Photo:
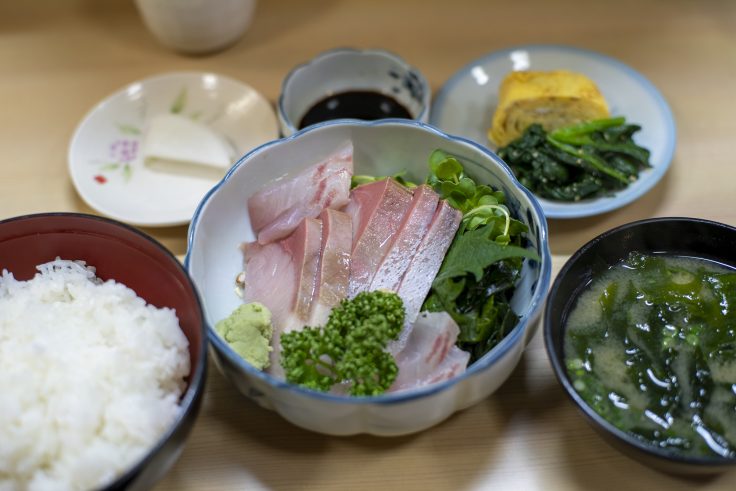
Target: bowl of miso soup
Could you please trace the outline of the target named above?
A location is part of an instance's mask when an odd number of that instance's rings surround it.
[[[546,348],[559,382],[593,427],[616,447],[637,460],[664,471],[686,474],[719,472],[736,464],[736,227],[696,218],[656,218],[629,223],[601,234],[574,253],[560,271],[547,298],[544,326]]]

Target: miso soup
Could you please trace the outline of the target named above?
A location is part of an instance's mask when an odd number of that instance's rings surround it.
[[[632,253],[626,260],[612,267],[592,282],[578,299],[567,318],[565,329],[565,359],[567,371],[575,389],[596,412],[617,427],[654,446],[672,450],[685,455],[736,457],[736,270],[703,259]]]

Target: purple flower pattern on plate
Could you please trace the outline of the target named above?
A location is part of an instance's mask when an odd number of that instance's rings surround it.
[[[93,176],[93,179],[99,184],[105,184],[108,180],[102,173],[106,172],[121,171],[125,181],[128,181],[132,175],[132,167],[131,163],[135,160],[138,154],[140,144],[138,139],[130,138],[119,138],[108,144],[108,160],[92,162],[100,165],[99,169],[101,173]],[[121,132],[129,135],[140,134],[140,131],[133,127],[128,125],[117,125]]]

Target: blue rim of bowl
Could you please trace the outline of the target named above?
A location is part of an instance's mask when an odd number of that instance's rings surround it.
[[[75,174],[74,167],[82,164],[75,164],[75,150],[80,145],[79,141],[83,128],[89,124],[92,117],[97,113],[107,109],[114,99],[125,94],[134,86],[148,84],[168,79],[187,78],[201,78],[205,76],[213,76],[218,79],[226,81],[240,87],[244,90],[253,92],[259,97],[270,107],[270,103],[262,93],[247,83],[226,75],[211,71],[204,71],[184,70],[160,73],[132,81],[112,92],[100,100],[86,112],[76,125],[68,144],[67,151],[67,171],[77,194],[87,206],[113,220],[131,225],[143,227],[167,227],[184,225],[190,222],[190,218],[173,221],[146,221],[130,220],[116,213],[111,213],[109,209],[105,209],[90,202],[87,195],[80,190],[82,186]],[[278,136],[278,119],[274,113],[276,132]]]
[[[130,232],[153,244],[156,248],[163,252],[168,259],[184,276],[192,289],[199,313],[200,333],[202,342],[198,348],[199,363],[194,374],[190,372],[190,378],[188,386],[179,403],[180,410],[176,418],[148,451],[138,458],[135,464],[99,490],[118,489],[121,484],[127,486],[146,467],[148,460],[161,450],[170,440],[181,424],[189,415],[193,411],[198,411],[196,401],[202,397],[206,385],[208,360],[207,351],[207,331],[203,305],[196,286],[184,265],[165,247],[158,241],[151,236],[123,222],[113,219],[90,214],[73,212],[43,212],[18,216],[0,220],[0,225],[11,222],[32,219],[63,217],[73,217],[102,222],[125,229]]]
[[[326,58],[336,55],[343,54],[373,54],[385,56],[393,59],[402,65],[406,66],[420,81],[424,89],[423,106],[421,111],[414,120],[420,120],[426,116],[432,104],[431,89],[430,85],[420,70],[409,63],[397,54],[385,49],[362,49],[346,47],[341,47],[328,50],[321,52],[309,61],[299,64],[290,70],[283,80],[281,86],[281,91],[276,104],[279,119],[284,121],[293,135],[298,129],[287,115],[284,106],[284,95],[286,92],[286,86],[294,75],[299,71]]]
[[[562,361],[555,355],[556,351],[552,343],[552,337],[549,332],[551,328],[548,319],[550,310],[546,304],[543,324],[545,348],[553,369],[555,376],[567,395],[588,419],[621,442],[631,446],[649,455],[674,461],[686,465],[722,467],[732,467],[736,462],[736,458],[690,456],[686,456],[671,450],[660,449],[652,445],[646,444],[627,432],[618,428],[596,412],[580,395],[573,387]],[[561,283],[575,262],[589,249],[601,241],[625,230],[650,224],[665,222],[687,222],[704,224],[710,226],[728,229],[736,234],[736,227],[719,222],[699,218],[683,217],[658,217],[639,220],[621,225],[606,231],[593,238],[574,252],[559,271],[549,291],[545,304],[550,303]]]
[[[567,52],[590,58],[596,59],[625,73],[635,80],[656,103],[662,115],[667,122],[666,134],[670,137],[663,150],[662,164],[652,168],[645,184],[623,199],[611,200],[596,204],[596,200],[582,201],[577,209],[563,211],[545,214],[548,218],[563,219],[581,218],[609,212],[627,205],[643,196],[660,181],[670,166],[674,155],[677,133],[672,111],[661,92],[642,74],[628,65],[610,56],[582,48],[572,46],[548,44],[533,44],[516,46],[493,52],[474,60],[460,68],[441,88],[432,104],[429,122],[435,126],[443,113],[443,108],[447,106],[446,99],[457,83],[475,66],[508,56],[511,52],[519,50]],[[544,203],[554,201],[538,198],[544,209]],[[613,194],[618,197],[623,190]]]
[[[209,200],[226,181],[243,165],[254,156],[274,146],[287,143],[305,134],[325,127],[349,124],[360,127],[400,125],[415,127],[428,131],[448,140],[463,143],[479,151],[499,165],[499,169],[503,172],[527,199],[539,218],[539,244],[542,252],[540,274],[527,316],[521,319],[511,332],[505,337],[489,352],[469,367],[464,373],[449,380],[421,388],[375,396],[342,396],[310,390],[274,377],[251,366],[229,347],[214,330],[205,319],[210,340],[217,352],[249,375],[259,379],[276,389],[293,391],[310,398],[325,401],[347,404],[372,404],[387,405],[411,401],[444,391],[492,365],[501,358],[518,342],[524,342],[523,337],[531,323],[538,319],[550,284],[551,272],[551,255],[548,242],[548,231],[545,216],[539,203],[532,193],[519,183],[507,165],[490,150],[466,138],[450,135],[428,124],[406,119],[390,118],[376,121],[367,121],[352,119],[341,119],[315,124],[297,132],[288,137],[266,143],[245,154],[205,196],[196,209],[188,230],[187,251],[184,261],[184,268],[189,272],[190,262],[190,254],[200,214]]]

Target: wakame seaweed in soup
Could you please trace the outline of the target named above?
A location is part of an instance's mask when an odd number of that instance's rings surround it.
[[[625,261],[611,268],[595,280],[579,298],[567,319],[565,335],[565,360],[568,373],[575,389],[596,412],[619,428],[652,445],[692,456],[709,456],[736,457],[736,270],[700,259],[632,253]]]

